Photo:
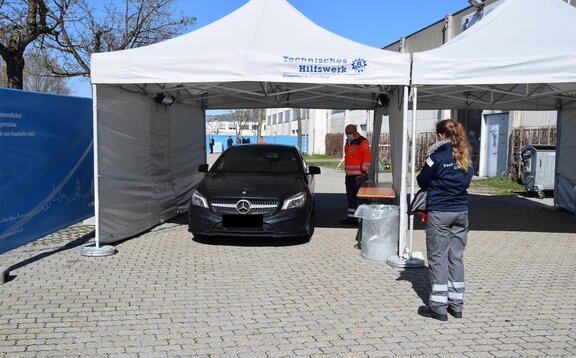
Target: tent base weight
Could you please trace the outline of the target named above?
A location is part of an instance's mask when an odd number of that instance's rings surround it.
[[[98,247],[94,246],[87,246],[80,249],[80,254],[83,256],[107,256],[115,254],[117,251],[114,246],[106,245]]]
[[[0,267],[0,284],[4,284],[4,283],[8,282],[9,274],[9,268],[7,267]]]
[[[390,265],[395,267],[416,268],[423,267],[424,265],[424,261],[420,259],[414,258],[403,259],[402,257],[394,256],[387,259],[386,263]]]

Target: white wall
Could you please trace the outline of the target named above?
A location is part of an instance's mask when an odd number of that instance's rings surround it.
[[[512,124],[513,128],[524,127],[539,127],[556,126],[557,122],[557,111],[512,111],[511,116]]]
[[[301,122],[302,128],[302,134],[308,138],[308,154],[325,154],[325,138],[329,122],[329,110],[319,109],[317,110],[303,110],[303,117]],[[274,109],[267,109],[265,115],[265,128],[263,132],[266,135],[274,135],[297,136],[298,124],[297,118],[299,109],[279,108]],[[275,125],[272,120],[268,125],[268,117],[276,116],[277,120]],[[285,115],[290,110],[290,117],[288,122],[285,122]],[[279,114],[282,113],[282,122],[279,122]]]

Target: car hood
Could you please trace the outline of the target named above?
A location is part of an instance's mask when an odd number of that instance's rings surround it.
[[[210,198],[221,197],[235,198],[244,197],[277,198],[284,199],[294,194],[305,190],[306,184],[303,177],[279,175],[277,176],[271,176],[259,174],[238,174],[240,173],[228,174],[208,173],[204,179],[198,184],[197,189],[203,194]]]

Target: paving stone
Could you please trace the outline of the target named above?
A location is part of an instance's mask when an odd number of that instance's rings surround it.
[[[205,357],[209,356],[228,357],[480,357],[576,357],[576,301],[569,295],[576,290],[576,277],[572,262],[576,256],[576,226],[570,213],[542,211],[542,204],[537,200],[471,195],[470,228],[466,257],[466,297],[464,318],[440,322],[418,316],[415,311],[427,298],[429,291],[427,269],[401,269],[361,258],[359,250],[353,248],[356,230],[336,227],[333,217],[322,214],[340,206],[345,213],[343,177],[338,179],[338,188],[323,192],[325,202],[316,208],[317,226],[310,243],[295,243],[288,240],[275,245],[255,244],[249,238],[231,242],[200,242],[188,234],[184,219],[174,220],[143,234],[116,244],[118,254],[100,258],[80,256],[79,248],[93,241],[93,226],[76,225],[0,256],[0,266],[10,267],[11,279],[0,287],[0,357],[138,357]],[[420,223],[415,224],[414,249],[425,253],[425,233]]]

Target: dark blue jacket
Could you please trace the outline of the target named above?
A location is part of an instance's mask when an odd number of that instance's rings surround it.
[[[439,147],[434,153],[430,154],[417,178],[418,185],[422,188],[428,188],[426,207],[427,211],[459,212],[468,210],[468,196],[467,189],[470,184],[474,171],[471,166],[466,173],[458,167],[452,152],[452,145],[448,143]]]

